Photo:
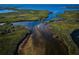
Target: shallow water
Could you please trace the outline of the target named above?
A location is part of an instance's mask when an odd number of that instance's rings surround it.
[[[47,10],[51,12],[53,12],[53,14],[49,14],[48,18],[47,18],[43,21],[46,22],[54,18],[59,14],[64,13],[65,10],[79,10],[79,8],[75,9],[77,8],[66,8],[66,6],[79,6],[78,4],[4,4],[6,5],[3,4],[1,5],[0,6],[1,7],[9,7],[7,8],[12,7],[14,7],[20,9],[27,9],[40,10]],[[26,21],[22,22],[16,22],[12,24],[17,25],[25,26],[28,27],[26,26],[30,27],[34,27],[36,25],[40,24],[40,21]],[[12,10],[0,10],[0,13],[12,12]]]
[[[38,20],[39,21],[29,21],[17,22],[13,23],[13,25],[17,26],[15,25],[19,25],[32,28],[33,27],[36,25],[40,24],[42,22]],[[53,14],[50,14],[47,19],[46,17],[43,21],[46,22],[50,20],[54,17]]]
[[[13,10],[0,10],[0,13],[3,13],[14,12]]]

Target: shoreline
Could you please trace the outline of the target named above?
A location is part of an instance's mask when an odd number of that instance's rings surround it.
[[[54,12],[49,12],[48,15],[48,16],[47,16],[43,19],[39,20],[41,19],[37,20],[22,20],[16,21],[18,20],[14,21],[9,22],[11,23],[22,22],[26,21],[24,22],[33,21],[39,21],[44,20],[49,17],[50,13],[51,14]],[[5,22],[0,22],[1,23],[5,23],[9,21],[3,21]]]
[[[11,23],[22,22],[30,22],[33,21],[31,22],[38,21],[42,21],[40,20],[21,20],[19,21],[13,21],[9,23]],[[1,23],[7,23],[9,21],[5,22],[0,22]],[[46,18],[48,18],[47,16]],[[42,20],[44,20],[43,18]]]
[[[18,21],[14,21],[10,23],[22,22],[34,21],[40,21],[38,20],[22,20]],[[1,23],[7,23],[5,22],[0,22]]]
[[[28,39],[30,36],[32,32],[28,33],[26,33],[26,35],[21,39],[22,40],[18,42],[20,43],[18,43],[14,52],[14,55],[19,55],[19,52],[24,43],[27,43]]]

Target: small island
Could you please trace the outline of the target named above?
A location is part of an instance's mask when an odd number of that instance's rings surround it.
[[[11,9],[9,9],[14,11],[12,12],[4,13],[0,13],[0,21],[1,23],[8,22],[16,22],[29,21],[35,21],[42,20],[48,17],[48,16],[50,12],[47,10],[33,10],[25,9],[27,10],[23,9],[17,9],[13,10],[15,9]]]

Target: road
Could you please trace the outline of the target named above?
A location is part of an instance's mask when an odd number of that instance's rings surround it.
[[[23,54],[30,54],[28,53],[36,55],[38,54],[39,56],[40,54],[45,55],[55,55],[59,54],[57,55],[64,54],[68,54],[68,50],[66,46],[63,42],[58,40],[57,38],[53,38],[53,34],[54,35],[50,29],[49,27],[51,26],[48,24],[42,23],[38,25],[33,28],[33,32],[28,39],[28,40],[29,41],[27,43],[23,43],[21,47],[20,45],[21,49],[22,47],[24,48],[20,51],[22,52],[23,51]],[[28,41],[27,40],[25,40],[23,42],[25,41]],[[30,38],[30,39],[29,40],[29,38]],[[30,43],[29,44],[29,42],[30,42]]]
[[[39,53],[36,54],[40,54],[40,52],[43,54],[68,54],[68,51],[66,45],[62,41],[60,41],[57,39],[56,38],[53,38],[53,36],[54,34],[52,33],[52,31],[50,30],[50,25],[49,24],[44,24],[44,23],[42,23],[36,26],[36,27],[34,27],[34,29],[33,29],[34,31],[33,31],[32,38],[34,43],[33,44],[35,47],[39,48],[39,50],[41,50],[42,49],[43,51],[40,51]],[[42,48],[40,49],[40,48]],[[36,50],[34,49],[34,50]],[[44,49],[44,50],[43,49]],[[43,52],[44,51],[44,52]]]

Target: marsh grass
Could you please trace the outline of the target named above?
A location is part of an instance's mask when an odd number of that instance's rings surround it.
[[[15,27],[17,28],[13,28],[13,29],[17,29],[16,30],[9,33],[4,34],[0,34],[0,54],[3,55],[13,55],[14,54],[18,44],[22,39],[22,37],[23,39],[28,31],[25,29],[21,27]],[[6,29],[7,29],[7,28],[6,27]],[[12,29],[11,29],[11,30],[12,30]]]

